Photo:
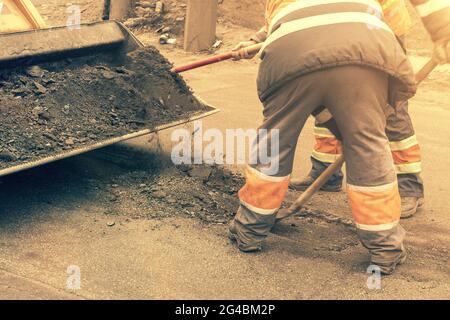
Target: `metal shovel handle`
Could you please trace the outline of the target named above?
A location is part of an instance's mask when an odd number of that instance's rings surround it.
[[[287,209],[281,210],[277,213],[276,222],[280,221],[297,213],[311,198],[330,178],[333,174],[341,168],[345,161],[344,156],[342,155],[322,173],[306,191],[302,193],[298,199]]]

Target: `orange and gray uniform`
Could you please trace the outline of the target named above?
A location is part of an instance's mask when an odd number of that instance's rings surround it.
[[[422,160],[420,148],[411,119],[408,112],[408,102],[404,102],[393,112],[388,116],[387,121],[386,133],[389,139],[395,167],[398,177],[399,190],[402,197],[415,197],[420,198],[424,196],[424,187],[420,174],[422,170]],[[311,157],[313,166],[310,176],[316,177],[341,154],[341,142],[322,124],[316,121],[314,129],[315,143]],[[435,41],[449,34],[449,26],[445,23],[450,13],[450,1],[444,0],[411,0],[430,34]],[[411,27],[411,18],[403,1],[393,0],[379,0],[382,6],[385,19],[398,38],[403,42],[405,35]],[[337,172],[335,178],[341,176],[341,172]]]
[[[402,197],[415,197],[420,198],[424,197],[424,186],[420,174],[422,170],[422,161],[420,148],[408,110],[408,102],[406,101],[396,108],[395,112],[391,112],[387,119],[386,133],[390,142],[394,163],[398,177],[399,190]],[[317,178],[326,167],[335,161],[342,152],[342,147],[341,143],[334,135],[331,131],[326,128],[326,124],[316,121],[314,128],[314,132],[315,142],[311,156],[312,168],[310,174],[313,178]],[[408,10],[403,1],[395,0],[380,0],[379,2],[382,7],[385,21],[394,32],[403,45],[406,33],[410,30],[411,24],[411,19]],[[252,39],[259,42],[265,41],[265,27]],[[342,172],[336,172],[330,180],[338,180],[342,176]],[[436,30],[430,30],[432,34],[436,34]],[[418,11],[423,13],[419,6]],[[446,3],[441,1],[441,6]]]
[[[386,113],[391,107],[409,99],[415,94],[416,86],[412,68],[394,33],[384,21],[381,7],[378,1],[370,0],[290,0],[269,0],[267,6],[267,36],[262,51],[258,82],[258,94],[264,106],[264,121],[261,127],[269,132],[279,131],[279,152],[271,157],[279,163],[279,170],[275,173],[266,171],[266,165],[259,163],[249,166],[246,171],[247,184],[239,191],[241,205],[230,229],[237,237],[239,245],[243,248],[262,241],[269,233],[287,191],[298,137],[307,118],[318,108],[325,105],[333,116],[343,137],[343,151],[347,160],[347,172],[348,194],[359,237],[364,245],[371,252],[372,262],[388,270],[403,254],[404,229],[400,225],[400,199],[393,159],[386,134]],[[267,149],[261,143],[274,145],[270,134],[258,140],[257,148]]]

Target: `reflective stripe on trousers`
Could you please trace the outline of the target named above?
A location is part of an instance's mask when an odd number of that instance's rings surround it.
[[[396,168],[397,174],[413,174],[422,172],[421,152],[417,137],[414,135],[406,139],[396,142],[390,142],[390,145],[393,156],[394,162]]]
[[[354,218],[357,228],[366,231],[385,231],[394,228],[400,220],[401,205],[397,182],[384,185],[372,187],[355,186],[348,183],[347,190]]]
[[[390,142],[390,145],[397,174],[416,174],[422,172],[421,151],[416,135],[412,136],[400,141]],[[340,141],[335,138],[332,132],[325,128],[316,126],[314,129],[315,143],[311,156],[318,161],[326,163],[333,163],[342,153],[342,146]]]
[[[314,130],[315,142],[314,148],[312,153],[312,157],[317,160],[321,162],[328,163],[333,163],[342,153],[342,145],[340,141],[335,137],[331,131],[324,127],[315,126]]]
[[[260,172],[255,168],[248,166],[245,171],[246,184],[239,192],[239,196],[241,204],[252,211],[262,215],[268,215],[275,214],[281,206],[283,200],[288,189],[290,176],[278,177],[268,176]]]

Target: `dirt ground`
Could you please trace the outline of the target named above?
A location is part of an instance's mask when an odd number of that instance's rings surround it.
[[[408,232],[407,245],[409,260],[392,276],[383,278],[381,290],[370,290],[367,286],[367,252],[359,243],[352,225],[345,193],[329,194],[320,192],[308,205],[302,213],[277,226],[268,240],[264,252],[250,255],[239,253],[226,239],[226,225],[237,206],[236,192],[242,183],[239,167],[173,166],[167,157],[172,145],[169,132],[136,140],[124,145],[109,148],[0,179],[0,298],[65,299],[124,299],[135,298],[160,299],[450,299],[450,220],[448,174],[450,159],[441,156],[450,153],[450,146],[443,142],[450,134],[450,91],[450,67],[441,67],[425,82],[411,104],[411,111],[424,154],[424,177],[427,195],[426,204],[416,218],[402,222]],[[231,128],[254,128],[262,121],[261,107],[256,95],[255,80],[258,61],[227,62],[186,73],[184,77],[197,94],[223,111],[219,114],[203,121],[204,128],[216,128],[222,131]],[[309,167],[308,159],[313,142],[312,121],[309,121],[300,139],[293,173],[296,178],[305,175]],[[177,64],[182,64],[205,56],[186,54],[175,46],[158,46],[158,36],[150,32],[139,33],[140,40],[147,44],[155,44],[167,58]],[[254,31],[225,22],[219,26],[218,35],[224,39],[224,52],[240,39],[246,39]],[[67,289],[68,266],[79,266],[81,273],[81,288],[76,290]],[[425,63],[426,58],[411,56],[416,69]],[[292,201],[299,194],[290,193],[285,203]],[[240,4],[236,1],[229,1],[236,7]],[[93,1],[83,2],[86,7]]]
[[[79,0],[75,1],[57,0],[32,0],[32,2],[43,17],[48,26],[56,26],[65,25],[67,22],[69,17],[74,11],[70,10],[70,6],[79,6],[81,15],[81,21],[86,23],[101,20],[103,13],[103,1],[95,0]]]

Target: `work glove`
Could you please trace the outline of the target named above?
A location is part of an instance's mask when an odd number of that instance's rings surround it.
[[[450,50],[448,46],[450,40],[448,37],[447,39],[441,40],[436,42],[433,55],[433,59],[438,63],[442,65],[445,64],[450,63]]]
[[[342,136],[337,125],[337,123],[333,117],[332,119],[322,124],[327,128],[327,129],[331,131],[336,138],[338,140],[342,142],[343,140]]]
[[[340,141],[342,141],[342,136],[337,125],[337,123],[329,111],[329,110],[322,106],[312,112],[312,114],[315,118],[316,119],[316,123],[318,123],[324,126],[333,133],[334,136]]]
[[[250,46],[257,44],[258,42],[251,40],[249,41],[245,41],[241,42],[236,46],[232,49],[233,53],[232,59],[238,61],[236,60],[246,59],[250,59],[254,58],[257,54],[257,52],[253,53],[250,53],[245,50],[241,50],[243,49]]]

